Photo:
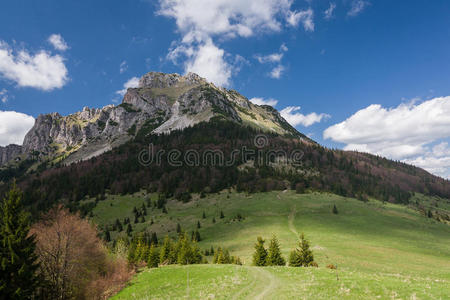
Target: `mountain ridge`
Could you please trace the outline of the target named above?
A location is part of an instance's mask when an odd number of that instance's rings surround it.
[[[15,158],[23,159],[32,154],[44,157],[50,161],[70,163],[88,159],[99,155],[132,139],[143,126],[151,125],[153,134],[167,134],[175,130],[180,130],[202,122],[208,122],[211,118],[219,116],[226,119],[258,128],[266,132],[272,132],[283,135],[291,135],[303,139],[309,139],[287,123],[276,110],[269,106],[263,106],[255,105],[236,91],[218,87],[194,73],[189,73],[184,76],[177,74],[168,74],[157,72],[149,72],[140,78],[138,88],[129,88],[125,94],[120,105],[109,105],[102,108],[94,108],[84,107],[82,111],[65,116],[55,113],[39,115],[33,127],[25,136],[23,145],[9,145],[5,147],[0,147],[0,166],[6,164]]]

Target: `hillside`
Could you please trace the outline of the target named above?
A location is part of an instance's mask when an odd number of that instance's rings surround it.
[[[290,126],[273,107],[255,105],[236,91],[221,88],[192,73],[184,76],[151,72],[140,78],[138,87],[128,89],[121,104],[117,106],[110,105],[101,109],[89,109],[67,116],[56,113],[38,116],[35,125],[26,136],[22,146],[11,145],[0,149],[0,156],[4,165],[0,170],[0,193],[5,192],[14,177],[25,192],[25,200],[35,215],[58,203],[69,203],[76,208],[85,197],[103,197],[106,193],[123,195],[144,189],[188,202],[191,193],[212,193],[228,188],[252,193],[284,189],[326,191],[363,200],[372,197],[384,202],[409,204],[413,193],[450,199],[450,182],[413,166],[364,153],[328,149],[319,145]],[[427,210],[437,220],[448,222],[450,217],[447,211],[416,205],[419,210]],[[13,156],[17,151],[22,153],[18,156]]]
[[[136,276],[130,285],[113,299],[126,299],[134,294],[137,299],[182,298],[189,294],[191,298],[240,299],[252,299],[275,296],[279,299],[294,297],[321,299],[338,297],[349,299],[397,298],[444,299],[450,292],[450,230],[448,226],[420,214],[416,210],[393,204],[385,204],[372,200],[366,203],[355,199],[320,193],[297,194],[289,191],[249,194],[224,191],[204,198],[196,196],[189,204],[170,199],[166,205],[168,214],[162,213],[160,209],[149,208],[146,223],[133,224],[135,232],[144,229],[150,232],[156,232],[161,240],[167,233],[175,237],[177,222],[188,232],[195,230],[197,221],[201,223],[199,231],[201,235],[200,247],[205,250],[211,247],[221,246],[230,250],[232,254],[240,256],[244,263],[244,267],[210,265],[188,266],[169,266],[150,270],[146,269]],[[257,235],[269,240],[275,233],[280,242],[283,255],[287,258],[289,252],[296,244],[297,235],[303,231],[311,243],[319,268],[251,267],[251,256]],[[112,196],[98,203],[93,210],[93,219],[103,227],[111,225],[116,218],[130,217],[134,206],[140,207],[146,198],[144,194],[138,193],[132,196]],[[338,266],[337,271],[325,268],[329,263]],[[333,205],[337,206],[339,214],[332,214]],[[244,218],[240,221],[235,220],[237,213]],[[152,202],[156,200],[156,195],[149,195]],[[111,231],[114,238],[118,236],[116,231]],[[220,219],[220,211],[224,212],[224,218]],[[149,225],[152,217],[155,224]],[[201,218],[204,211],[207,218]],[[211,222],[214,216],[216,223]]]

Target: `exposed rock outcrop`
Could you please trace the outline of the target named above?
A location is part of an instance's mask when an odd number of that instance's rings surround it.
[[[22,146],[12,144],[5,147],[1,147],[0,145],[0,166],[16,158],[22,154]]]

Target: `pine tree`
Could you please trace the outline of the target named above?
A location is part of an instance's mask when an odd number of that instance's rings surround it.
[[[135,213],[134,222],[136,224],[139,222],[138,215],[139,214]]]
[[[199,220],[197,223],[197,228],[200,229],[201,228],[201,224]]]
[[[38,268],[37,259],[35,252],[36,245],[34,236],[29,236],[30,224],[30,220],[21,203],[22,194],[15,184],[2,202],[0,213],[0,294],[2,299],[29,299],[33,297],[38,285],[38,279],[36,273]]]
[[[285,259],[282,257],[279,244],[277,239],[275,235],[271,238],[270,244],[268,250],[267,261],[267,265],[270,266],[284,266],[286,263]]]
[[[151,220],[150,225],[153,225],[154,223],[154,219],[152,217]]]
[[[142,206],[141,211],[142,209],[142,214],[145,216],[147,216],[147,210],[145,205],[143,202]]]
[[[168,212],[165,205],[164,204],[162,211],[164,214],[167,214]]]
[[[213,216],[212,223],[216,223],[216,220]]]
[[[255,245],[255,252],[253,255],[253,265],[258,266],[265,266],[266,264],[267,255],[267,251],[264,247],[264,245],[265,241],[260,237],[257,238],[257,242]]]
[[[205,211],[203,211],[202,218],[205,219],[206,217]]]
[[[158,265],[160,260],[160,255],[156,246],[152,244],[150,248],[147,260],[147,266],[151,268],[155,268],[159,266]]]
[[[312,252],[309,247],[309,241],[305,239],[303,232],[300,236],[299,247],[293,250],[290,255],[289,261],[289,265],[293,267],[302,267],[300,266],[306,267],[311,266],[314,262],[314,257]]]
[[[220,213],[220,218],[223,219],[224,218],[224,214],[222,210]]]
[[[334,204],[332,212],[334,213],[332,214],[338,214],[338,211],[336,205]]]
[[[177,224],[176,231],[179,235],[181,233],[182,229],[181,230],[181,226],[178,222]]]

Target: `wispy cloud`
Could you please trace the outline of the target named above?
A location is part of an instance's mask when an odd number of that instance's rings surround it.
[[[65,51],[70,48],[69,47],[68,45],[60,34],[53,34],[48,38],[48,42],[57,50],[61,51]]]
[[[128,65],[126,61],[122,61],[119,67],[120,74],[121,74],[127,71],[128,67]]]
[[[273,107],[277,105],[278,101],[278,100],[271,98],[266,99],[258,97],[255,97],[248,100],[257,105],[266,105],[273,106]]]
[[[353,0],[351,4],[351,7],[347,14],[349,16],[356,16],[360,14],[366,7],[370,5],[370,3],[369,1],[359,0]]]
[[[117,94],[123,97],[126,93],[129,87],[130,88],[137,88],[139,85],[139,80],[141,80],[137,77],[133,77],[124,83],[123,88],[123,89],[116,91],[116,95]]]
[[[324,11],[324,18],[327,20],[331,19],[333,16],[334,11],[336,7],[336,4],[332,2],[330,2],[329,7],[329,8]]]
[[[313,11],[310,7],[309,9],[300,11],[292,11],[288,12],[288,15],[287,20],[288,24],[294,27],[297,27],[301,22],[305,31],[314,31],[315,27],[314,20],[313,22],[314,13]]]

